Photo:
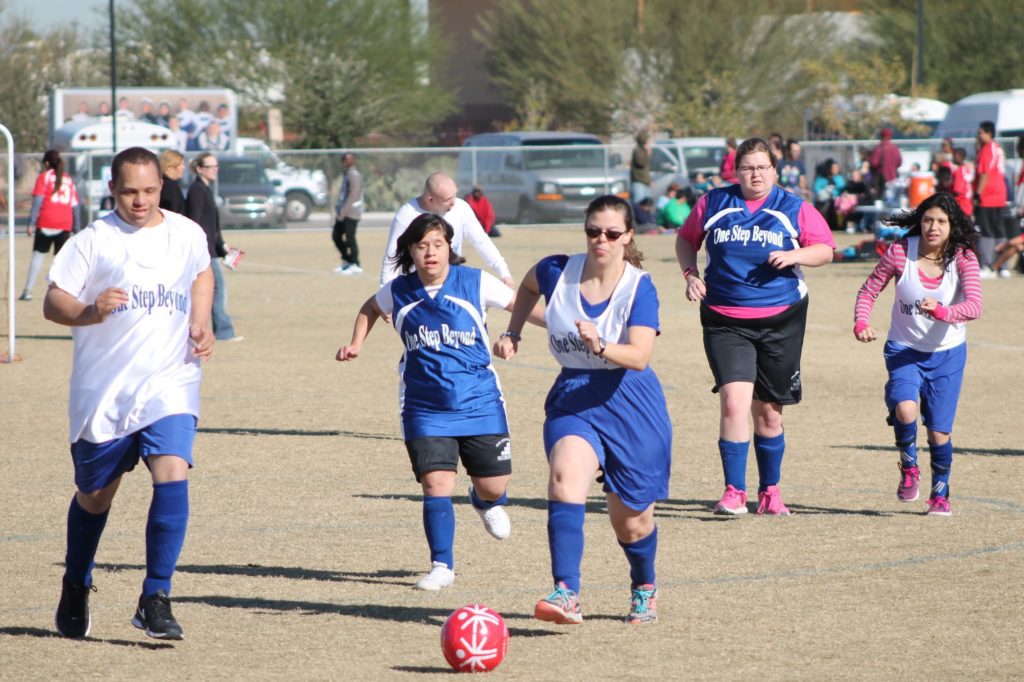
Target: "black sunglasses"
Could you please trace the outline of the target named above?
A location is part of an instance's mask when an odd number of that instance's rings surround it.
[[[608,241],[617,241],[626,231],[608,230],[603,230],[591,227],[585,227],[584,230],[588,238],[595,239],[604,234]]]

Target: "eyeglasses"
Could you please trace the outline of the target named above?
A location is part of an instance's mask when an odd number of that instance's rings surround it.
[[[612,230],[603,230],[591,227],[585,227],[584,230],[588,238],[595,239],[604,234],[608,241],[617,241],[626,231]]]
[[[201,165],[200,168],[219,168],[219,165],[215,164],[213,165]]]
[[[768,165],[761,166],[742,166],[737,168],[738,172],[745,175],[752,175],[756,173],[763,176],[774,167]]]

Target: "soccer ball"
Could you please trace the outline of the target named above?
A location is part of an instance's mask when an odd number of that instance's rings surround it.
[[[448,618],[441,629],[441,648],[447,662],[458,672],[488,672],[496,668],[503,660],[507,651],[509,636],[508,628],[500,614],[482,604],[472,604],[457,609]]]

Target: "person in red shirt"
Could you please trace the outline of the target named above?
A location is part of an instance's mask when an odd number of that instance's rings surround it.
[[[871,153],[869,162],[872,179],[872,185],[876,199],[884,199],[885,185],[897,179],[899,167],[902,163],[902,158],[900,150],[892,141],[892,129],[884,128],[880,134],[880,142]]]
[[[953,150],[952,158],[954,165],[952,174],[953,182],[953,193],[961,209],[968,218],[973,218],[974,207],[973,203],[974,191],[975,168],[972,162],[966,159],[966,150],[960,146]]]
[[[978,147],[976,166],[975,191],[979,201],[975,216],[980,235],[978,252],[982,266],[981,278],[991,278],[997,276],[992,267],[996,259],[996,246],[1007,238],[1003,217],[1007,198],[1006,184],[1004,175],[1005,155],[1001,147],[994,140],[996,132],[992,121],[983,121],[979,126],[977,137]],[[1010,276],[1008,269],[1005,276]]]
[[[486,233],[493,238],[501,236],[495,225],[496,217],[492,204],[489,200],[483,193],[482,187],[478,185],[474,185],[470,194],[466,195],[465,199]]]
[[[728,151],[721,163],[719,174],[724,181],[735,185],[738,181],[736,169],[736,156],[737,142],[734,137],[730,137],[725,141]]]
[[[33,202],[27,229],[28,236],[34,235],[33,252],[25,287],[20,297],[23,301],[33,300],[32,291],[46,255],[53,247],[54,254],[58,253],[73,231],[78,231],[79,219],[77,208],[79,204],[76,188],[70,177],[64,173],[64,163],[59,151],[51,149],[44,154],[42,162],[43,170],[38,177],[33,192]]]

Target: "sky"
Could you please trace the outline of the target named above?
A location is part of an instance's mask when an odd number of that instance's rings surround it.
[[[76,21],[80,24],[92,28],[99,26],[101,21],[101,16],[96,13],[94,8],[101,7],[105,9],[109,6],[109,0],[5,0],[9,12],[27,16],[35,27],[39,29],[46,29]],[[118,0],[120,4],[126,0]]]

